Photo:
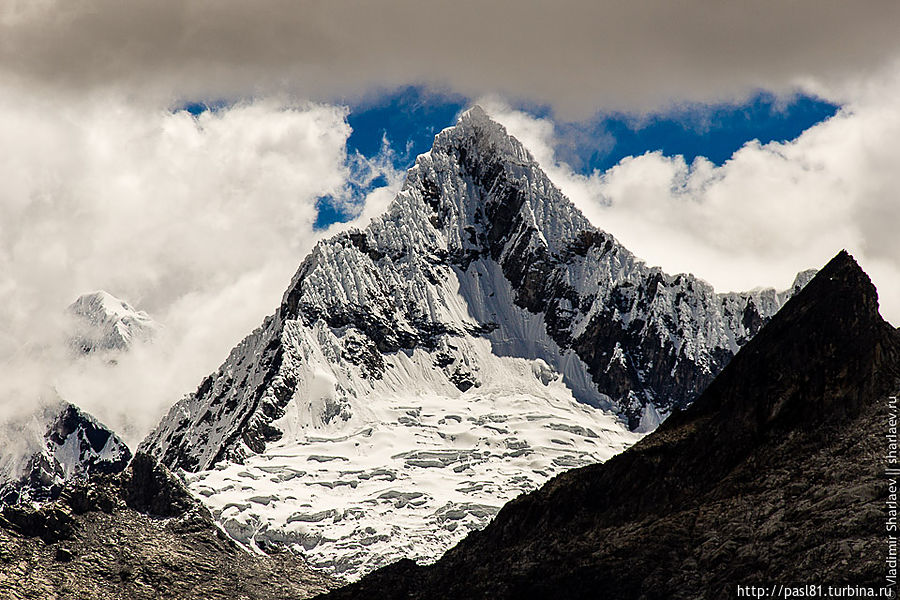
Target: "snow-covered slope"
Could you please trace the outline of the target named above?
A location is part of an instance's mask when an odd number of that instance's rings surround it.
[[[80,297],[68,307],[68,313],[73,317],[74,329],[70,337],[70,344],[81,353],[103,352],[114,352],[126,350],[135,343],[149,341],[156,335],[159,327],[146,312],[136,310],[126,302],[104,291],[97,291]]]
[[[403,554],[435,558],[467,530],[482,526],[504,500],[541,483],[561,468],[607,458],[638,439],[633,431],[651,431],[674,407],[686,405],[812,273],[800,274],[792,290],[722,295],[691,275],[670,276],[638,260],[611,236],[595,228],[550,181],[519,142],[476,106],[436,137],[432,151],[419,157],[391,207],[364,230],[341,233],[317,245],[299,268],[274,315],[235,348],[223,365],[176,405],[140,446],[168,465],[194,472],[192,484],[237,539],[259,545],[280,541],[306,548],[313,560],[353,577]]]
[[[5,481],[0,481],[0,503],[15,503],[19,501],[40,501],[50,499],[56,496],[65,482],[73,478],[86,477],[93,473],[110,473],[122,471],[131,459],[131,452],[124,442],[93,417],[71,404],[60,402],[42,410],[46,429],[38,451],[34,452],[18,472],[3,473]],[[27,433],[23,427],[23,435]]]
[[[445,383],[431,389],[383,391],[370,398],[351,419],[322,422],[327,401],[289,404],[287,414],[274,425],[286,432],[282,439],[240,463],[222,462],[214,468],[187,475],[188,484],[234,538],[250,545],[287,544],[302,550],[310,564],[353,580],[376,568],[404,557],[433,560],[472,530],[484,528],[506,501],[538,487],[551,476],[573,467],[603,461],[637,441],[641,435],[627,432],[608,414],[573,400],[570,391],[542,361],[507,358],[490,360],[490,344],[483,339],[468,349],[483,367],[483,384],[464,393]],[[434,369],[428,352],[417,350],[408,355],[402,351],[386,359],[386,369],[400,378],[418,379]],[[322,389],[331,383],[323,373]]]

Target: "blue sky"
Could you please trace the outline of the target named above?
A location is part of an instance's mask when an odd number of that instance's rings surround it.
[[[609,169],[625,157],[658,151],[668,156],[683,155],[689,164],[699,155],[720,166],[748,141],[755,139],[762,143],[792,140],[810,127],[834,115],[840,106],[812,96],[796,95],[785,100],[763,91],[741,104],[685,104],[660,113],[637,115],[619,112],[599,113],[589,120],[572,122],[557,119],[549,107],[536,105],[512,105],[535,117],[553,120],[556,136],[556,156],[570,165],[576,173],[586,174]],[[458,114],[473,102],[462,95],[437,92],[410,86],[392,92],[373,95],[361,101],[348,102],[349,112],[347,120],[353,131],[346,143],[348,154],[373,159],[381,153],[385,142],[389,145],[394,168],[404,170],[410,167],[418,155],[429,150],[436,133],[454,123]],[[345,203],[325,197],[318,202],[317,230],[353,218]],[[380,175],[362,185],[350,182],[349,199],[361,201],[369,190],[387,184]],[[225,108],[226,102],[191,102],[182,107],[193,114]]]
[[[601,113],[586,121],[568,122],[557,120],[548,107],[519,105],[513,107],[535,116],[552,120],[555,124],[557,157],[570,164],[577,173],[588,174],[596,170],[604,171],[618,163],[622,158],[657,151],[669,156],[682,155],[689,163],[700,155],[720,166],[746,142],[756,139],[762,143],[791,140],[810,127],[834,115],[840,107],[815,97],[798,95],[785,100],[761,91],[742,104],[691,104],[679,106],[666,112],[642,116],[623,113]],[[429,150],[435,134],[453,123],[458,113],[472,102],[463,96],[437,93],[414,87],[407,88],[370,98],[362,102],[350,103],[348,121],[353,131],[347,142],[348,153],[373,158],[381,152],[384,139],[391,146],[394,167],[402,170],[412,165],[416,156]],[[352,217],[328,198],[320,200],[316,227],[321,228]],[[361,198],[369,190],[385,184],[383,177],[377,177],[364,187],[356,186],[350,190],[351,196]],[[193,112],[203,110],[206,106],[197,104],[187,106]]]

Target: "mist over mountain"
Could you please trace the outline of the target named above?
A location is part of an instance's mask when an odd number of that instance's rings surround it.
[[[56,498],[69,480],[88,478],[91,474],[120,472],[126,467],[132,455],[125,441],[108,426],[64,397],[55,381],[51,379],[34,383],[40,388],[37,397],[18,407],[13,415],[3,414],[0,423],[0,441],[4,446],[0,468],[0,503],[13,504],[22,501],[44,501]],[[135,347],[152,341],[161,327],[145,312],[136,310],[126,302],[104,291],[98,291],[80,296],[64,310],[62,351],[55,346],[33,349],[33,360],[37,363],[44,362],[55,367],[54,377],[67,368],[79,370],[81,359],[99,360],[104,368],[114,368],[118,360]],[[9,378],[15,381],[18,374],[10,373]]]

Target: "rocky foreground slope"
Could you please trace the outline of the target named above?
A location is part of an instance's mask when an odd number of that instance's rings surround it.
[[[254,600],[306,598],[335,586],[333,581],[308,569],[299,557],[288,553],[262,557],[245,551],[217,529],[208,511],[192,499],[180,482],[146,455],[138,454],[126,471],[115,475],[93,475],[90,479],[70,481],[57,499],[37,507],[26,502],[0,510],[0,598],[15,600],[29,598],[95,600],[114,598],[130,599],[231,599]]]
[[[654,433],[607,463],[566,472],[540,489],[510,502],[484,531],[474,532],[431,567],[403,560],[326,596],[330,599],[412,598],[737,598],[737,585],[782,584],[888,585],[886,501],[890,500],[884,461],[890,417],[896,419],[900,350],[899,333],[879,316],[875,288],[851,257],[842,251],[750,341],[690,408],[673,416]]]

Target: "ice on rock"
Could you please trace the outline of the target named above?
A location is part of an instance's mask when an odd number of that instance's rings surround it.
[[[643,410],[639,424],[635,431],[639,433],[648,433],[654,431],[664,419],[663,418],[652,404],[645,404]]]
[[[524,492],[533,490],[555,474],[572,467],[602,461],[632,444],[641,436],[626,431],[611,415],[574,401],[569,390],[558,379],[545,384],[533,376],[533,363],[524,359],[500,358],[481,387],[455,396],[434,392],[384,395],[371,400],[372,419],[366,431],[326,439],[310,428],[306,437],[276,441],[263,453],[247,457],[243,465],[229,464],[227,468],[188,474],[190,489],[201,490],[205,504],[226,521],[225,528],[241,542],[251,545],[299,535],[297,547],[312,564],[352,580],[380,566],[406,556],[431,561],[472,530],[484,527],[505,502]],[[287,480],[251,478],[246,475],[266,472],[274,465],[299,474]],[[251,482],[252,495],[224,487],[235,478]],[[415,428],[402,423],[413,405],[419,410]],[[251,501],[258,496],[272,501],[263,505]],[[235,498],[249,498],[251,502],[240,505]],[[293,493],[298,501],[283,500]],[[299,501],[310,506],[298,511]]]

